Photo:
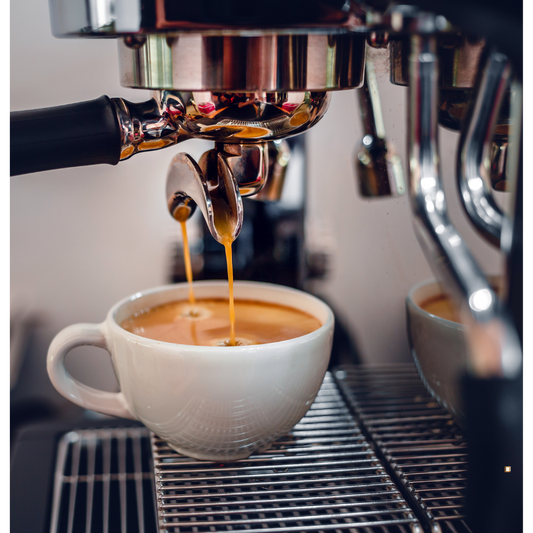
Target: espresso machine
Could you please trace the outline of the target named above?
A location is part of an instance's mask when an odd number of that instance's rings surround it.
[[[303,207],[278,209],[290,163],[306,150],[301,135],[319,122],[328,109],[332,91],[356,90],[360,116],[364,134],[354,156],[358,192],[365,198],[385,201],[408,194],[414,231],[431,268],[455,302],[473,334],[461,390],[466,419],[459,428],[426,378],[431,369],[419,368],[426,387],[411,367],[348,365],[332,368],[319,395],[318,424],[294,436],[299,448],[289,454],[299,478],[281,477],[284,470],[259,458],[213,483],[216,498],[199,504],[196,490],[211,494],[208,479],[224,469],[205,470],[197,488],[186,466],[174,475],[187,487],[164,486],[165,461],[175,463],[158,438],[150,440],[143,428],[111,420],[58,430],[48,444],[50,460],[46,476],[56,465],[54,489],[42,504],[46,531],[95,531],[97,520],[110,518],[104,530],[153,531],[148,524],[166,531],[272,530],[277,531],[508,532],[522,531],[522,46],[521,2],[419,0],[407,6],[383,0],[329,0],[278,2],[266,6],[248,2],[109,0],[101,2],[50,0],[52,32],[58,38],[113,38],[118,43],[118,73],[122,87],[152,90],[151,99],[136,103],[110,96],[60,107],[11,113],[11,175],[104,163],[115,165],[153,150],[173,149],[165,192],[168,211],[175,218],[200,212],[204,221],[203,268],[197,277],[217,277],[217,251],[210,246],[221,239],[214,220],[223,214],[230,220],[236,248],[235,260],[250,277],[300,287],[308,277],[321,275],[324,258],[304,252]],[[465,215],[478,233],[505,256],[504,290],[497,294],[449,217],[439,162],[438,126],[460,132],[455,175]],[[403,163],[386,136],[382,106],[369,50],[387,50],[391,84],[407,87],[407,159]],[[372,469],[362,493],[364,466],[342,471],[343,479],[334,478],[346,452],[341,443],[355,426]],[[317,433],[321,420],[330,432],[346,423],[318,458],[302,459],[306,438],[327,439]],[[27,481],[31,476],[19,461],[30,456],[36,432],[21,441],[13,469]],[[192,138],[215,143],[197,160],[174,146]],[[318,466],[313,476],[330,479],[339,492],[332,495],[306,478],[307,460]],[[406,408],[412,395],[416,410],[380,433],[383,419]],[[505,214],[494,200],[493,191],[505,191],[512,196],[512,215]],[[94,490],[103,482],[103,511],[79,511],[78,506],[102,497]],[[243,495],[223,494],[222,485],[238,478]],[[417,427],[417,417],[431,421],[427,428]],[[90,474],[100,460],[104,473]],[[322,461],[331,461],[330,470],[320,470]],[[431,412],[419,411],[421,397]],[[375,389],[379,401],[367,407]],[[436,437],[422,443],[424,431]],[[352,491],[348,500],[342,495],[347,486]],[[392,434],[401,447],[390,446]],[[372,483],[385,488],[378,495]],[[511,476],[502,465],[512,464]],[[114,504],[121,511],[112,519]]]

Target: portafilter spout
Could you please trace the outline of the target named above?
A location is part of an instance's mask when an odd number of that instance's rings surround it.
[[[268,144],[260,143],[224,144],[218,142],[215,148],[204,153],[198,163],[188,154],[180,153],[173,158],[168,171],[166,188],[167,204],[171,216],[179,222],[187,220],[194,212],[198,205],[213,237],[222,244],[235,240],[241,230],[243,219],[242,197],[255,195],[261,190],[265,183],[268,171]]]

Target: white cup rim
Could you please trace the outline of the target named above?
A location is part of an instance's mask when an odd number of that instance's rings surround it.
[[[455,322],[433,314],[422,308],[413,299],[414,294],[422,288],[431,285],[442,285],[436,278],[430,278],[422,281],[414,285],[409,291],[405,300],[418,310],[418,311],[439,323],[458,330],[463,331],[469,327],[464,324]],[[501,278],[501,276],[495,275],[486,275],[487,278],[490,284],[497,283]]]
[[[233,286],[245,287],[247,286],[297,294],[317,303],[325,309],[327,317],[323,324],[317,329],[310,333],[291,339],[264,344],[236,346],[226,346],[222,348],[218,346],[201,346],[172,343],[143,337],[130,332],[121,327],[115,319],[118,312],[125,304],[156,293],[183,287],[188,288],[188,282],[163,285],[140,291],[124,298],[118,302],[110,309],[106,318],[106,324],[114,333],[127,339],[148,346],[163,348],[185,348],[189,351],[195,351],[206,353],[235,354],[241,352],[253,350],[263,350],[271,346],[282,347],[309,341],[321,336],[327,330],[333,326],[334,320],[334,315],[330,307],[320,299],[303,291],[280,285],[261,282],[235,280]],[[227,286],[228,282],[224,280],[202,280],[194,282],[194,286]]]
[[[459,331],[464,331],[466,327],[464,324],[455,322],[444,318],[429,312],[418,305],[413,298],[416,292],[425,287],[432,285],[441,286],[439,280],[433,278],[431,279],[427,279],[418,283],[411,288],[407,294],[406,301],[409,303],[419,312],[430,319],[444,326],[455,329]]]

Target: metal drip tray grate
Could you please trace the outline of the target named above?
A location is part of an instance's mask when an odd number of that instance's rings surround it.
[[[153,486],[153,468],[150,457],[149,431],[145,428],[111,428],[92,430],[77,430],[65,434],[59,442],[55,476],[50,533],[156,533],[157,527]]]
[[[190,459],[175,452],[156,436],[152,437],[159,523],[161,530],[171,532],[204,532],[233,531],[262,532],[315,531],[405,533],[421,530],[416,517],[383,467],[347,407],[332,377],[328,374],[318,395],[309,412],[289,434],[275,442],[269,450],[244,460],[223,464]]]
[[[466,482],[467,458],[466,442],[450,414],[442,408],[426,390],[414,365],[410,364],[377,366],[346,366],[335,370],[335,377],[362,424],[366,429],[390,468],[394,471],[396,479],[405,486],[434,528],[436,522],[445,531],[470,531],[462,520]]]
[[[466,533],[470,531],[462,519],[467,465],[466,443],[450,415],[440,407],[425,389],[413,365],[361,366],[344,366],[327,375],[311,410],[289,434],[276,441],[269,450],[241,461],[218,463],[190,459],[171,450],[166,443],[143,428],[108,428],[70,431],[61,438],[58,448],[50,533],[155,533],[244,531],[249,532],[294,532],[329,531],[359,533]]]

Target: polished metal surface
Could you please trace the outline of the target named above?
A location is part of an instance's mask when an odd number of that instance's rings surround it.
[[[191,138],[197,138],[226,143],[246,143],[279,140],[304,132],[318,122],[326,112],[330,102],[330,94],[325,92],[245,93],[238,94],[216,93],[203,91],[197,92],[155,91],[151,100],[140,103],[133,103],[117,98],[112,99],[115,105],[122,134],[122,146],[121,159],[126,159],[139,152],[159,149],[176,144]]]
[[[372,440],[378,447],[380,457],[393,473],[393,479],[410,494],[430,524],[430,530],[453,533],[466,533],[470,531],[464,520],[466,473],[468,465],[467,443],[460,428],[454,424],[452,417],[431,396],[425,388],[413,363],[402,364],[343,366],[336,369],[333,374],[341,389],[357,416],[359,422],[368,432]]]
[[[141,30],[141,6],[146,2],[139,0],[49,0],[50,21],[53,35],[57,37],[66,37],[113,36],[117,33],[134,33]]]
[[[139,152],[156,150],[179,143],[187,138],[179,129],[173,118],[161,104],[159,99],[153,98],[148,101],[140,103],[134,103],[118,98],[113,98],[112,101],[114,105],[121,133],[121,151],[120,160],[124,160]]]
[[[460,236],[448,217],[444,192],[441,181],[437,143],[437,122],[438,64],[435,36],[420,34],[411,37],[408,140],[409,146],[409,187],[415,232],[431,266],[453,296],[464,319],[469,325],[470,357],[467,363],[470,372],[481,377],[499,376],[514,377],[521,371],[522,354],[517,333],[499,300]]]
[[[507,179],[508,144],[508,142],[497,140],[491,144],[490,159],[490,180],[492,188],[497,191],[509,191]]]
[[[222,143],[216,143],[213,155],[218,160],[217,165],[218,172],[224,172],[234,179],[242,197],[252,196],[258,194],[263,188],[268,178],[269,166],[269,152],[268,143],[262,142],[260,143],[230,143],[226,144]],[[205,153],[202,157],[206,157]]]
[[[149,431],[145,428],[110,428],[75,430],[65,434],[59,441],[56,464],[50,527],[50,533],[90,533],[96,531],[104,533],[137,531],[141,533],[155,533],[157,528],[154,506],[153,471],[149,462]]]
[[[360,194],[364,197],[394,196],[405,194],[406,189],[402,164],[400,156],[396,154],[393,144],[385,139],[385,129],[382,110],[376,76],[372,60],[366,57],[366,78],[363,87],[357,90],[359,108],[363,126],[363,135],[360,147],[355,157],[356,171]]]
[[[439,63],[438,85],[440,89],[470,89],[474,87],[482,54],[485,47],[485,41],[468,38],[458,32],[444,32],[436,35],[436,53]],[[409,56],[410,44],[409,37],[402,37],[391,40],[389,45],[390,55],[390,80],[392,84],[405,86],[409,85]]]
[[[378,17],[377,23],[382,22],[379,13],[374,14],[366,2],[361,6],[351,0],[343,3],[315,2],[310,6],[307,0],[291,0],[290,6],[283,0],[272,0],[268,6],[258,3],[225,2],[222,6],[214,1],[180,2],[160,0],[49,0],[50,16],[53,34],[57,37],[113,37],[138,33],[142,34],[173,30],[186,32],[203,31],[207,33],[232,35],[255,34],[265,31],[284,33],[290,32],[335,31],[360,27],[365,19],[369,22]]]
[[[482,236],[492,244],[499,247],[504,216],[491,194],[491,166],[492,139],[500,106],[509,82],[511,68],[506,56],[497,52],[491,52],[485,58],[475,92],[476,96],[466,117],[462,130],[457,155],[457,183],[464,208],[471,221]]]
[[[278,140],[276,141],[268,142],[268,176],[265,184],[258,194],[251,198],[263,201],[277,201],[281,199],[286,174],[291,157],[291,152],[288,142],[284,140]]]
[[[288,435],[279,439],[267,451],[244,460],[223,464],[196,460],[185,457],[172,450],[158,437],[152,437],[159,523],[160,530],[171,533],[193,529],[197,532],[245,530],[252,533],[268,530],[274,532],[303,531],[351,531],[355,528],[374,533],[423,533],[420,524],[382,466],[348,409],[329,373],[310,410]]]
[[[203,155],[199,166],[192,157],[185,153],[179,153],[172,160],[167,175],[166,191],[167,205],[170,213],[173,218],[180,222],[187,220],[194,212],[196,205],[199,207],[210,231],[214,239],[223,244],[228,241],[232,242],[238,235],[242,227],[243,215],[243,209],[241,196],[238,185],[227,163],[227,155],[214,149]],[[263,159],[261,163],[266,168],[266,163]]]
[[[454,131],[462,131],[462,126],[468,111],[471,100],[475,97],[473,89],[480,74],[480,66],[483,55],[487,53],[486,44],[483,40],[469,38],[457,32],[451,31],[436,34],[439,69],[438,84],[439,88],[438,97],[439,110],[438,115],[439,124]],[[389,42],[390,76],[391,83],[404,86],[408,86],[409,52],[409,37],[396,37]],[[504,93],[499,110],[495,117],[495,142],[506,142],[508,138],[508,131],[510,123],[510,107],[511,91],[507,89]]]
[[[363,81],[365,37],[357,33],[319,34],[304,35],[216,36],[197,34],[181,34],[171,35],[149,34],[140,40],[119,39],[118,44],[120,83],[126,87],[166,90],[191,91],[236,92],[326,91],[359,87]]]
[[[191,138],[198,138],[220,142],[245,142],[278,140],[302,133],[317,123],[327,111],[331,95],[325,92],[305,91],[300,92],[250,93],[229,94],[225,93],[215,93],[207,91],[189,92],[162,91],[153,93],[161,108],[174,119],[181,133]]]
[[[171,216],[181,223],[191,217],[198,204],[211,234],[219,243],[224,244],[229,238],[232,243],[239,235],[243,221],[243,212],[242,197],[258,195],[267,181],[269,170],[269,143],[263,143],[216,144],[215,148],[204,153],[197,164],[188,154],[181,153],[174,157],[169,168],[166,187],[167,205]]]

